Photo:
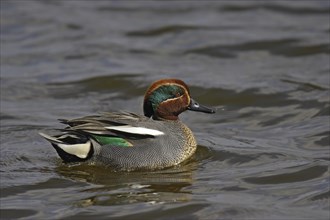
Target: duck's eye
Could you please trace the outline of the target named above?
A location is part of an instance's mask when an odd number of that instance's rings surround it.
[[[181,95],[178,91],[177,93],[173,93],[172,96],[172,98],[176,98],[181,96]]]

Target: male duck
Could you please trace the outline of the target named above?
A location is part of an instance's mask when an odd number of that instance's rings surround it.
[[[101,164],[110,166],[118,170],[159,169],[179,164],[194,154],[197,144],[192,131],[178,119],[178,115],[187,110],[209,113],[215,113],[214,110],[199,104],[191,98],[188,86],[183,81],[176,79],[163,79],[155,82],[151,85],[145,94],[143,107],[144,111],[144,116],[131,113],[104,113],[100,115],[83,117],[71,120],[59,120],[63,123],[68,125],[60,135],[52,136],[41,133],[40,134],[51,143],[64,162],[74,162],[87,161],[93,164]]]

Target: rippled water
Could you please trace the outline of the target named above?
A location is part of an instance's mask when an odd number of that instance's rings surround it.
[[[329,8],[329,1],[169,1],[31,1],[1,1],[1,188],[0,213],[1,219],[143,219],[329,219],[329,143],[330,119]],[[73,118],[104,111],[125,110],[142,113],[143,93],[151,82],[162,77],[174,77],[182,79],[190,85],[193,97],[203,103],[218,108],[216,115],[208,115],[191,112],[185,113],[180,117],[194,132],[199,142],[199,148],[193,158],[177,167],[151,172],[113,172],[103,167],[91,167],[84,165],[70,166],[62,164],[53,148],[36,133],[61,127],[56,118]]]

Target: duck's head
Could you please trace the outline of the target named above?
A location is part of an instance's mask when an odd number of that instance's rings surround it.
[[[199,104],[190,97],[190,92],[188,86],[182,81],[178,79],[162,79],[153,83],[149,88],[145,94],[143,107],[144,111],[144,115],[148,117],[153,117],[154,119],[158,119],[177,120],[179,114],[187,110],[196,111],[207,113],[216,113],[213,109],[207,107]]]

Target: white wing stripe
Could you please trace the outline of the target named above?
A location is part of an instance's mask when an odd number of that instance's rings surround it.
[[[164,133],[158,130],[146,128],[144,127],[134,127],[125,125],[123,126],[117,126],[105,127],[106,129],[111,130],[117,131],[134,134],[146,135],[157,136],[164,135]]]

